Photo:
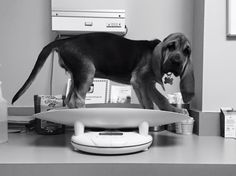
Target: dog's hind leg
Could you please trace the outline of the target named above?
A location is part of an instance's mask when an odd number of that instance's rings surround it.
[[[92,85],[94,76],[95,74],[95,67],[93,63],[90,60],[86,59],[85,62],[80,62],[75,64],[76,69],[71,69],[70,72],[71,72],[72,86],[69,92],[68,97],[66,103],[69,108],[78,108],[85,107],[85,98],[90,86]]]
[[[71,79],[71,85],[70,83],[69,91],[65,99],[65,103],[68,107],[72,107],[74,106],[70,105],[70,100],[72,96],[74,88],[74,83],[73,79]],[[71,77],[72,78],[72,74]]]

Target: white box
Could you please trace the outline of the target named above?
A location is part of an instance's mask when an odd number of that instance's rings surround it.
[[[53,9],[52,12],[52,30],[58,32],[62,34],[73,34],[77,33],[98,32],[109,32],[119,34],[125,34],[126,30],[125,25],[125,10],[79,10],[57,9]]]
[[[221,108],[221,118],[222,132],[222,136],[226,138],[236,138],[236,111],[232,110],[234,109],[229,109]]]
[[[232,138],[236,138],[236,112],[230,112],[232,113],[228,113],[225,117],[225,137]]]

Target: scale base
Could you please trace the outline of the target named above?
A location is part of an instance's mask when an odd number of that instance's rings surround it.
[[[103,132],[87,132],[83,134],[76,136],[72,136],[71,142],[75,150],[77,150],[89,153],[98,154],[104,154],[111,155],[122,154],[135,153],[141,151],[147,150],[150,146],[152,143],[152,137],[149,135],[142,135],[135,132],[105,131]]]
[[[79,121],[76,121],[74,125],[75,135],[72,136],[71,141],[72,144],[76,150],[80,150],[85,152],[97,154],[122,154],[133,153],[144,150],[148,149],[148,148],[152,143],[152,138],[148,133],[149,128],[149,124],[148,123],[144,121],[138,125],[139,132],[124,132],[112,130],[109,131],[109,130],[101,132],[86,132],[84,131],[85,127],[83,123]]]

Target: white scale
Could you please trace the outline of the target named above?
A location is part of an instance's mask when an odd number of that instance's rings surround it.
[[[156,126],[179,122],[186,120],[190,117],[189,116],[182,114],[171,112],[156,110],[139,109],[123,108],[84,108],[80,109],[67,109],[53,110],[39,113],[34,115],[35,117],[40,119],[71,126],[74,126],[74,134],[71,139],[71,143],[76,151],[78,150],[90,153],[99,154],[125,154],[148,150],[153,140],[151,135],[149,135],[149,126]],[[85,127],[92,127],[103,128],[108,129],[101,132],[85,131]],[[120,131],[117,129],[124,128],[135,128],[138,127],[138,132],[128,132]]]

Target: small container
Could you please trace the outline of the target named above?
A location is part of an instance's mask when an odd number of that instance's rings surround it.
[[[3,97],[2,93],[1,80],[0,82],[0,143],[3,143],[8,141],[8,121],[7,106],[7,102]]]
[[[175,123],[171,123],[173,124],[168,124],[167,126],[167,130],[171,132],[175,132]]]
[[[176,123],[175,124],[175,129],[176,133],[181,134],[192,134],[193,132],[194,119],[193,118],[189,118],[189,119],[182,122]]]
[[[39,112],[49,111],[53,109],[56,109],[64,107],[65,105],[64,101],[65,97],[66,96],[58,95],[54,95],[56,96],[50,95],[35,95],[34,98],[35,109],[35,113],[41,113]],[[35,122],[35,129],[38,134],[46,135],[50,135],[61,134],[65,132],[65,125],[55,123],[44,120],[38,119],[36,117]]]
[[[181,134],[182,132],[182,130],[181,123],[174,123],[166,125],[166,129],[171,132],[175,132]],[[170,104],[173,105],[173,106],[178,108],[185,109],[188,111],[190,108],[190,104],[182,103],[179,104],[173,103]],[[171,100],[171,97],[175,96],[173,95],[167,95],[169,96],[169,100]]]

